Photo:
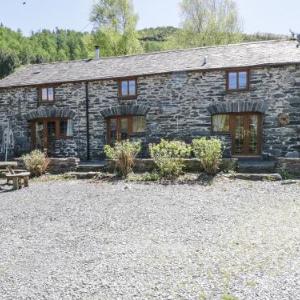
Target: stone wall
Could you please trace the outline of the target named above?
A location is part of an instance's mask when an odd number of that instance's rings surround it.
[[[15,145],[14,156],[19,156],[30,151],[32,143],[31,130],[29,125],[29,121],[37,117],[64,117],[66,114],[72,116],[74,127],[74,137],[70,140],[58,140],[56,144],[55,152],[57,156],[71,156],[78,155],[81,159],[86,159],[86,133],[85,92],[85,87],[84,83],[76,83],[72,84],[63,84],[56,87],[55,94],[55,101],[53,105],[38,104],[38,93],[37,88],[32,87],[30,88],[0,89],[0,117],[1,123],[6,124],[10,122],[14,133]]]
[[[109,81],[95,82],[91,84],[91,140],[93,157],[99,157],[103,146],[106,141],[106,124],[101,112],[110,107],[114,107],[126,104],[142,105],[150,107],[147,116],[147,131],[145,135],[147,142],[158,142],[160,138],[179,138],[189,141],[194,137],[211,135],[211,114],[208,109],[213,105],[233,103],[234,112],[240,111],[240,103],[244,103],[245,108],[253,108],[249,111],[265,111],[263,122],[263,154],[273,156],[285,156],[287,152],[300,150],[300,66],[294,66],[259,68],[251,70],[251,82],[249,91],[227,93],[225,88],[226,76],[225,71],[197,72],[186,72],[142,77],[138,77],[138,96],[136,101],[119,101],[118,96],[118,86],[114,80]],[[279,124],[278,117],[282,112],[289,115],[290,123],[284,127]]]
[[[70,157],[66,158],[49,158],[50,161],[47,169],[47,173],[54,174],[62,174],[73,171],[76,171],[80,161],[78,158],[74,157]],[[24,169],[25,169],[25,166],[23,161],[22,158],[17,158],[19,159],[16,159],[19,168]]]
[[[284,156],[289,152],[300,151],[300,67],[296,65],[279,67],[257,68],[251,70],[251,82],[249,91],[226,93],[226,71],[194,72],[185,72],[148,76],[142,76],[138,78],[138,96],[136,100],[123,101],[118,98],[118,85],[116,80],[93,81],[89,83],[90,154],[92,159],[103,159],[103,147],[106,143],[106,129],[105,111],[125,105],[129,106],[144,107],[146,112],[147,129],[144,135],[139,135],[145,145],[151,142],[157,142],[162,138],[179,138],[190,142],[194,137],[211,135],[211,107],[217,104],[229,105],[235,110],[259,107],[264,109],[263,128],[263,153],[272,156]],[[31,139],[27,116],[38,109],[37,88],[19,88],[13,89],[0,90],[0,116],[1,122],[11,121],[16,140],[15,155],[30,151]],[[57,156],[73,155],[77,153],[81,159],[86,159],[87,155],[85,83],[61,84],[56,89],[56,100],[54,106],[59,109],[68,109],[74,112],[74,136],[72,144],[57,146]],[[289,115],[289,124],[284,126],[280,125],[278,117],[282,113]],[[230,139],[226,139],[230,149]]]
[[[151,172],[157,169],[153,159],[135,159],[134,168],[134,172],[140,173],[147,172]],[[202,171],[202,168],[199,160],[194,158],[195,159],[183,159],[184,165],[185,165],[184,170],[186,172],[193,172],[197,173]],[[220,170],[226,172],[231,171],[235,171],[237,167],[237,159],[233,158],[224,158],[221,163],[220,168]],[[115,172],[116,166],[116,164],[114,160],[108,160],[107,163],[107,171],[111,172]]]
[[[277,167],[276,167],[278,172],[286,172],[289,174],[297,176],[300,176],[300,158],[285,158],[279,157],[281,158],[277,158]]]

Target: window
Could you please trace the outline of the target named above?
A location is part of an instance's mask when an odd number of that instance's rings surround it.
[[[55,118],[45,118],[36,120],[31,123],[32,133],[32,147],[35,149],[40,149],[44,151],[47,149],[48,155],[55,155],[55,146],[57,140],[66,139],[73,136],[73,124],[72,120],[67,119]]]
[[[248,90],[249,88],[249,71],[247,70],[242,70],[240,71],[228,71],[227,74],[227,90],[231,91]]]
[[[49,137],[47,138],[61,139],[71,137],[73,136],[73,124],[72,120],[68,119],[52,118],[47,118],[43,119],[39,119],[39,120],[34,122],[35,131],[37,139],[38,141],[38,137],[42,135]]]
[[[69,120],[60,120],[60,131],[59,136],[63,138],[70,137],[74,136],[73,135],[73,124],[72,120],[68,119]]]
[[[44,87],[40,89],[40,101],[43,102],[53,102],[55,99],[55,95],[54,88],[52,87]]]
[[[107,119],[107,135],[108,143],[114,143],[114,142],[127,139],[134,135],[144,133],[146,130],[146,120],[145,116],[116,116],[118,117],[114,117]]]
[[[135,116],[134,118],[133,116],[132,127],[132,132],[135,133],[140,133],[145,132],[146,126],[146,120],[144,116]]]
[[[229,132],[229,115],[227,114],[218,114],[212,116],[212,128],[214,132]]]
[[[135,79],[131,79],[127,80],[121,80],[119,83],[119,96],[120,98],[131,99],[136,98],[137,94],[137,80]]]

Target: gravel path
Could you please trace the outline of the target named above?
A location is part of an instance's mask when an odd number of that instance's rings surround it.
[[[158,185],[92,183],[76,181],[33,183],[30,188],[10,193],[0,193],[0,299],[146,299],[221,299],[227,294],[243,299],[300,299],[300,184],[286,185],[276,182],[261,182],[231,181],[227,179],[220,179],[211,186],[191,185],[166,186]]]

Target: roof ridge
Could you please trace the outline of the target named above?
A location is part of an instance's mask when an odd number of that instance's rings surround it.
[[[233,46],[257,44],[272,43],[288,41],[292,41],[293,40],[287,38],[287,39],[266,40],[262,41],[245,42],[239,43],[228,44],[216,45],[205,46],[189,48],[173,49],[143,53],[124,55],[102,57],[99,59],[88,58],[75,60],[71,60],[57,61],[34,64],[32,64],[22,65],[26,67],[29,66],[37,66],[46,65],[74,63],[81,62],[88,62],[92,61],[94,62],[103,60],[114,59],[126,58],[142,56],[148,56],[167,53],[187,52],[190,51],[204,49],[218,48],[233,47]]]

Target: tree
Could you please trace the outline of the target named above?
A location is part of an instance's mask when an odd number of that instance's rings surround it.
[[[138,15],[134,11],[132,0],[98,0],[98,2],[93,6],[90,19],[100,30],[105,29],[110,29],[120,33],[125,33],[126,31],[135,30],[137,23],[138,19]]]
[[[89,47],[94,47],[95,45],[99,45],[101,50],[101,55],[106,56],[133,54],[142,52],[142,47],[138,38],[138,35],[136,31],[136,27],[138,18],[137,14],[135,14],[132,0],[98,0],[98,2],[93,6],[90,19],[95,24],[97,29],[94,33],[91,42],[94,44]]]
[[[19,65],[19,61],[18,57],[15,52],[6,50],[0,49],[0,79],[8,75],[13,72],[18,65]]]
[[[236,3],[232,0],[182,0],[180,5],[183,17],[183,28],[196,33],[211,32],[209,31],[218,32],[222,32],[235,33],[240,32],[241,27],[240,25]]]
[[[242,40],[241,29],[241,25],[236,4],[233,0],[182,0],[180,4],[183,20],[182,19],[183,29],[173,36],[169,43],[168,47],[174,48],[177,45],[185,47],[196,46],[201,46],[221,44],[226,44],[234,42],[238,42]]]

